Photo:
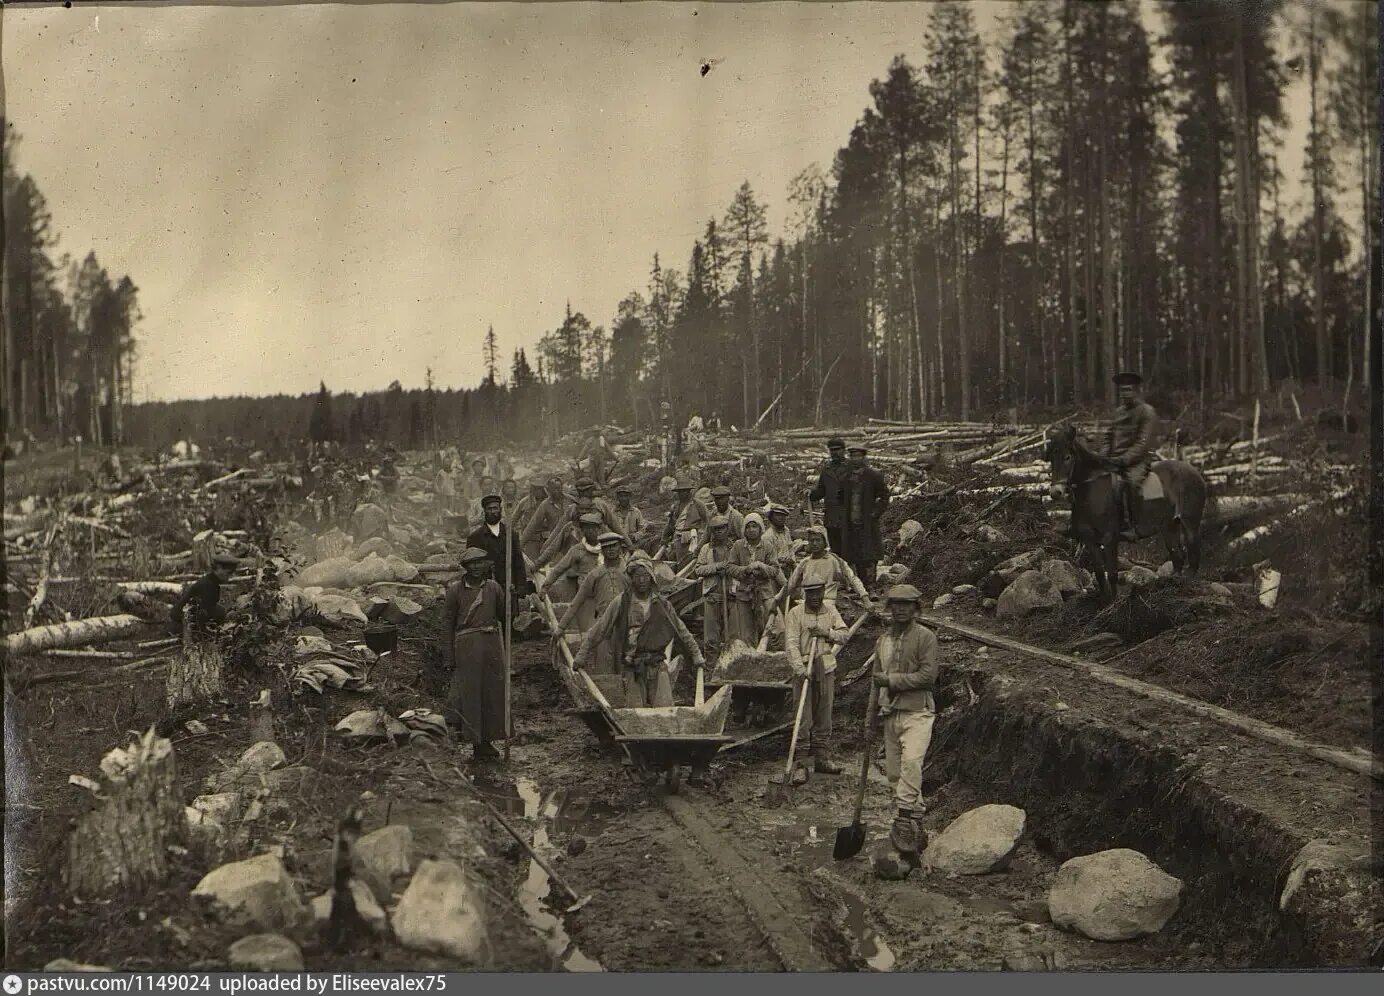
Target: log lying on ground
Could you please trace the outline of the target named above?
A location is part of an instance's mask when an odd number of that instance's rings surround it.
[[[121,639],[133,633],[146,623],[132,614],[119,614],[36,627],[7,635],[5,646],[7,656],[31,654],[50,649],[76,647]]]
[[[121,590],[116,597],[116,603],[127,612],[151,623],[167,622],[170,615],[170,607],[165,603],[158,601],[146,594],[133,590]]]
[[[178,837],[184,809],[177,793],[175,758],[170,741],[154,735],[153,728],[127,748],[113,750],[100,761],[107,782],[97,808],[80,818],[68,842],[64,879],[71,894],[82,897],[108,896],[124,890],[152,886],[167,878],[169,845]]]

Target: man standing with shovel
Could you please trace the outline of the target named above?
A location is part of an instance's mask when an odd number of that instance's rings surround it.
[[[926,834],[919,822],[921,814],[921,778],[924,757],[930,744],[936,712],[933,692],[938,676],[939,643],[934,633],[916,621],[921,593],[912,585],[898,585],[888,590],[885,600],[891,623],[875,644],[876,667],[872,675],[873,690],[867,717],[867,735],[882,718],[886,753],[886,773],[893,787],[897,813],[891,831],[891,842],[905,860],[917,868],[919,851],[926,847]]]
[[[803,585],[804,601],[788,610],[785,622],[787,656],[796,681],[807,681],[808,687],[807,710],[811,720],[807,752],[808,762],[816,773],[837,775],[843,772],[842,766],[831,759],[830,754],[836,666],[835,648],[846,642],[850,631],[835,606],[825,601],[825,582],[810,581]]]

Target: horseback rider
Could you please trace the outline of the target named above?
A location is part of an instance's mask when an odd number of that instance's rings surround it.
[[[1139,396],[1143,378],[1137,373],[1125,371],[1115,375],[1112,380],[1117,389],[1118,409],[1109,427],[1105,456],[1117,469],[1124,484],[1122,491],[1122,509],[1126,528],[1120,532],[1121,540],[1136,541],[1142,498],[1142,487],[1151,467],[1158,422],[1157,412]]]

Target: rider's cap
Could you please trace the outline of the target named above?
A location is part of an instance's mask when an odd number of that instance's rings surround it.
[[[1127,385],[1141,385],[1144,379],[1138,373],[1130,371],[1125,371],[1116,374],[1112,379],[1114,384],[1118,386]]]

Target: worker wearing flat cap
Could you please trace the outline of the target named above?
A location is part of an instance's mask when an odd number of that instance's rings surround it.
[[[729,627],[731,554],[735,541],[731,535],[729,518],[722,515],[713,515],[709,521],[709,540],[698,550],[694,572],[701,581],[704,600],[703,619],[703,645],[709,653],[722,647]]]
[[[569,602],[575,595],[582,579],[601,563],[601,549],[599,541],[604,521],[601,515],[593,511],[584,513],[580,516],[576,525],[577,537],[547,573],[545,581],[539,587],[539,591],[546,591],[554,601]]]
[[[843,439],[835,437],[828,441],[829,459],[820,466],[817,484],[807,492],[809,502],[824,501],[823,523],[827,531],[829,547],[836,555],[846,556],[845,514],[845,479],[849,469],[846,459],[846,445]]]
[[[732,494],[730,487],[720,485],[710,490],[713,504],[709,511],[713,517],[718,515],[727,518],[732,539],[738,539],[743,538],[744,515],[738,510],[734,508],[731,502]],[[707,537],[703,536],[703,543]]]
[[[766,514],[767,522],[764,528],[764,541],[770,553],[781,569],[790,573],[795,565],[793,541],[787,522],[789,511],[784,505],[773,503],[768,506]]]
[[[843,479],[845,511],[843,527],[845,538],[845,557],[867,588],[874,583],[876,566],[883,553],[881,519],[890,502],[890,490],[884,476],[867,462],[867,446],[862,442],[857,442],[848,447],[848,468]]]
[[[220,588],[229,582],[240,562],[238,558],[226,551],[214,555],[209,572],[185,587],[170,610],[168,631],[171,635],[182,636],[187,625],[196,634],[205,634],[211,627],[218,626],[226,621],[226,611],[220,605]]]
[[[559,531],[565,520],[568,504],[560,476],[549,476],[544,484],[545,495],[536,505],[528,518],[520,535],[521,544],[527,556],[534,561],[535,568],[541,566],[536,560],[553,534]]]
[[[694,483],[686,476],[679,476],[674,486],[675,497],[664,532],[664,542],[670,546],[674,553],[676,562],[681,565],[695,555],[704,535],[708,533],[711,515],[706,507],[694,494]]]
[[[629,586],[629,579],[625,569],[625,540],[619,533],[608,531],[597,537],[601,553],[601,563],[582,578],[575,594],[559,622],[559,631],[565,633],[572,630],[584,633],[593,625],[605,608]],[[592,667],[593,672],[611,670],[608,664],[604,668]]]
[[[522,537],[527,524],[546,494],[544,482],[537,478],[531,478],[528,484],[529,493],[521,498],[511,511],[512,526],[517,534]]]
[[[506,739],[505,665],[502,629],[504,615],[503,590],[490,576],[490,556],[484,549],[469,546],[460,557],[464,575],[448,586],[444,605],[442,634],[443,666],[451,673],[444,716],[458,738],[473,744],[473,758],[478,761],[498,758],[493,742]]]
[[[641,509],[633,504],[634,489],[629,483],[621,483],[613,490],[616,498],[614,513],[617,521],[618,531],[628,538],[632,546],[637,549],[639,545],[645,538],[649,525]]]
[[[693,667],[704,667],[705,660],[699,647],[673,607],[657,591],[654,562],[642,551],[630,557],[626,567],[630,580],[629,588],[608,605],[594,626],[588,630],[575,657],[574,666],[580,670],[591,670],[601,643],[610,643],[610,657],[615,663],[619,680],[612,682],[596,681],[604,688],[620,688],[620,698],[611,698],[612,704],[633,708],[673,705],[672,684],[663,649],[672,641]]]
[[[830,757],[837,648],[846,642],[849,630],[834,604],[825,601],[825,583],[813,579],[803,586],[804,600],[788,610],[785,619],[785,648],[796,682],[807,682],[807,698],[804,705],[804,741],[808,762],[817,773],[840,774],[844,768]],[[795,688],[795,697],[801,687]]]
[[[503,586],[506,576],[506,549],[509,557],[509,579],[512,598],[522,598],[534,590],[526,571],[523,554],[517,538],[508,524],[503,521],[504,502],[501,495],[492,493],[483,496],[481,502],[483,522],[470,532],[467,538],[467,547],[483,549],[487,554],[492,567],[491,577]]]
[[[1142,502],[1142,488],[1152,463],[1158,434],[1158,419],[1156,411],[1140,397],[1142,377],[1135,372],[1120,372],[1112,378],[1117,390],[1117,411],[1109,426],[1105,456],[1119,471],[1123,484],[1121,489],[1123,521],[1122,539],[1135,542]]]
[[[533,562],[536,569],[542,567],[560,557],[577,542],[580,530],[576,528],[584,516],[594,513],[600,517],[602,530],[612,530],[620,533],[629,545],[633,545],[631,538],[625,534],[619,523],[615,508],[610,502],[596,494],[596,484],[589,478],[583,477],[578,479],[575,485],[575,497],[565,508],[559,525]]]
[[[939,643],[934,633],[916,620],[921,593],[912,585],[900,585],[890,588],[884,597],[890,623],[875,645],[875,667],[872,674],[873,691],[867,715],[867,735],[882,719],[886,759],[886,773],[892,785],[897,813],[891,832],[891,841],[902,856],[916,867],[919,853],[926,845],[926,834],[921,827],[923,761],[930,744],[936,711],[934,693],[938,675]]]

